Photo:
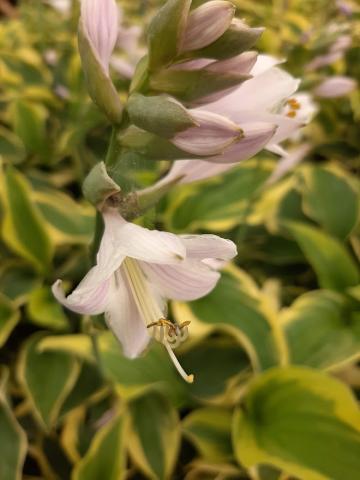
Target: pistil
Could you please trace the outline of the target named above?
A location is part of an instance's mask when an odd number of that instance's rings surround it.
[[[152,336],[158,341],[164,345],[172,361],[183,379],[189,383],[193,383],[194,375],[188,375],[181,366],[172,349],[177,347],[183,341],[187,338],[189,321],[181,324],[174,324],[165,318],[159,303],[156,298],[152,293],[146,277],[137,261],[127,257],[124,261],[122,265],[125,274],[135,302],[138,309],[148,329],[152,331]]]

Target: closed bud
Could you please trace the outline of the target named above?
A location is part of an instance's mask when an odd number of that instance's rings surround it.
[[[82,4],[78,38],[79,40],[79,50],[89,94],[94,102],[104,113],[113,124],[120,123],[122,116],[122,105],[114,86],[109,76],[109,62],[111,54],[116,42],[118,30],[118,12],[116,4],[113,0],[83,0]]]
[[[317,96],[323,98],[335,98],[340,97],[346,95],[355,89],[358,83],[353,79],[349,77],[343,76],[335,76],[327,79],[323,81],[320,85],[315,88],[314,93]]]
[[[165,95],[153,96],[146,96],[136,93],[130,96],[128,102],[127,109],[131,122],[137,126],[145,130],[156,134],[162,137],[169,138],[178,133],[196,125],[196,123],[183,105],[174,99]]]
[[[223,59],[227,59],[238,55],[252,48],[261,35],[264,30],[262,27],[252,28],[247,25],[241,20],[234,18],[229,27],[224,33],[224,34],[211,44],[201,49],[197,52],[198,56],[220,60]]]
[[[235,6],[227,1],[215,0],[208,2],[193,10],[189,15],[183,36],[180,49],[183,52],[201,49],[217,40],[228,28],[231,22],[235,12]]]
[[[243,132],[239,126],[225,117],[210,112],[199,110],[188,110],[198,125],[190,128],[185,131],[175,135],[172,141],[178,148],[195,155],[204,156],[216,155],[222,152],[228,147],[242,138]]]
[[[108,74],[110,57],[116,44],[118,33],[118,9],[115,0],[82,0],[81,7],[81,19],[85,33],[96,57],[103,68],[105,73]]]

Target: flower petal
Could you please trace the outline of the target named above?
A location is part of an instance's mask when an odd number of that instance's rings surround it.
[[[244,111],[261,112],[270,111],[278,108],[284,100],[292,95],[298,89],[299,81],[286,72],[276,67],[273,67],[241,84],[235,91],[215,102],[204,106],[206,110],[227,116],[237,123],[237,113]]]
[[[179,160],[174,162],[169,172],[159,183],[168,183],[177,178],[182,177],[177,184],[185,184],[209,178],[220,174],[234,167],[237,164],[225,163],[227,164],[216,163],[212,163],[205,160]]]
[[[108,327],[114,334],[121,343],[124,355],[130,358],[135,358],[144,350],[148,343],[150,338],[148,331],[140,315],[127,283],[127,281],[119,270],[114,278],[112,282],[105,314],[105,319]]]
[[[219,273],[213,270],[200,261],[194,260],[187,260],[180,265],[159,265],[142,263],[142,268],[152,284],[153,282],[165,297],[171,299],[185,301],[194,300],[205,296],[215,287],[220,277]]]
[[[232,164],[248,159],[264,148],[268,144],[270,140],[273,141],[277,126],[271,123],[257,123],[252,123],[240,125],[244,133],[244,137],[239,141],[233,145],[230,146],[223,154],[212,156],[207,159],[208,162]]]
[[[242,131],[239,126],[225,117],[203,110],[192,109],[189,112],[197,125],[179,133],[171,140],[178,148],[190,153],[201,156],[214,155],[222,151],[227,147],[242,137]]]
[[[105,227],[105,233],[111,231],[111,235],[106,236],[109,240],[108,243],[112,243],[109,247],[117,258],[122,256],[126,256],[150,262],[167,264],[178,263],[184,259],[186,255],[186,250],[180,239],[175,235],[170,233],[151,230],[126,221],[113,209],[108,209],[103,212]],[[109,256],[104,248],[100,247],[99,254]]]
[[[109,62],[111,54],[117,41],[118,32],[119,12],[115,0],[82,0],[81,5],[81,17],[86,33],[97,56],[105,72],[108,73],[109,69]]]
[[[224,260],[229,260],[237,255],[236,245],[230,240],[222,238],[216,235],[208,234],[203,234],[201,235],[180,235],[180,237],[186,246],[187,258],[192,259],[205,259],[212,258]]]
[[[97,267],[92,268],[78,286],[71,294],[66,297],[61,286],[62,280],[57,280],[52,287],[52,291],[55,297],[59,302],[70,310],[80,314],[89,315],[96,315],[104,312],[106,306],[110,283],[110,279],[100,282],[97,277]]]

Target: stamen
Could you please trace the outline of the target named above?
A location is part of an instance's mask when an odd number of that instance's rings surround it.
[[[296,115],[296,111],[292,110],[291,110],[285,115],[291,118],[294,118]]]
[[[194,375],[192,374],[188,375],[184,370],[180,364],[178,360],[173,351],[169,345],[166,340],[163,343],[166,348],[169,355],[171,359],[177,370],[184,380],[189,383],[193,383],[194,379]]]

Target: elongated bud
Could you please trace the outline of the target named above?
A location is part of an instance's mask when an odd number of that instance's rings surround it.
[[[78,35],[79,45],[79,50],[89,94],[94,102],[105,114],[113,124],[120,123],[122,116],[122,106],[114,86],[109,76],[109,59],[116,42],[118,27],[118,11],[114,0],[83,0],[82,4]]]
[[[329,78],[325,80],[314,90],[314,94],[319,97],[324,98],[335,98],[340,97],[346,95],[355,89],[358,83],[353,79],[349,77],[343,76],[335,76]]]
[[[170,64],[179,53],[179,46],[186,24],[191,4],[191,0],[168,0],[159,11],[150,23],[148,31],[148,42],[149,56],[148,67],[150,72],[158,70],[162,67]]]
[[[185,130],[196,125],[195,121],[190,114],[182,104],[174,99],[165,95],[155,96],[146,96],[135,93],[129,97],[127,108],[131,122],[137,126],[143,129],[166,138],[170,138],[177,133]]]
[[[115,0],[82,0],[81,7],[81,18],[85,32],[89,40],[91,46],[94,52],[103,68],[105,73],[108,74],[110,57],[116,44],[118,33],[118,27],[119,15],[117,6]]]
[[[190,13],[183,36],[180,50],[183,52],[201,49],[217,40],[228,28],[235,13],[235,6],[228,1],[214,0],[206,3],[197,8]]]
[[[213,113],[199,110],[188,110],[198,125],[176,135],[172,140],[175,145],[185,151],[200,156],[206,156],[218,154],[222,152],[228,147],[242,138],[243,133],[240,127],[226,118]]]
[[[229,27],[224,34],[211,44],[201,49],[197,52],[198,56],[216,59],[227,59],[233,57],[250,49],[254,45],[261,35],[264,30],[262,27],[252,28],[247,25],[241,20],[234,18]]]

